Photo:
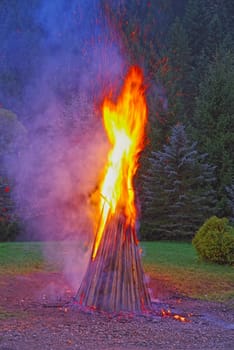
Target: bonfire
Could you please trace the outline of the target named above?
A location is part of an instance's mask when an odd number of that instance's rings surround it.
[[[102,107],[103,122],[111,147],[108,156],[108,160],[100,186],[100,200],[98,212],[99,219],[96,226],[96,234],[90,259],[87,270],[76,296],[77,302],[84,307],[112,312],[118,312],[123,311],[140,313],[151,310],[151,302],[145,279],[141,261],[141,255],[137,237],[136,224],[138,216],[134,186],[134,177],[137,171],[140,153],[144,147],[147,116],[146,97],[145,99],[142,71],[137,67],[132,67],[126,76],[124,84],[117,101],[113,102],[110,97],[105,98]]]

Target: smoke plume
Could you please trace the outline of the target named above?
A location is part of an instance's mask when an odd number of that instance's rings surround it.
[[[55,241],[61,241],[56,249],[51,249],[46,253],[57,260],[61,259],[65,273],[76,289],[84,270],[86,253],[93,239],[92,210],[95,205],[92,201],[92,195],[98,184],[100,173],[105,164],[107,152],[109,147],[103,130],[100,112],[100,104],[104,95],[112,86],[120,83],[119,79],[125,69],[115,39],[115,34],[108,28],[98,0],[60,0],[54,1],[34,0],[29,10],[27,0],[22,0],[19,15],[26,16],[31,25],[29,29],[26,19],[16,34],[12,25],[11,46],[7,48],[12,54],[12,66],[18,68],[24,79],[19,99],[6,99],[6,107],[16,112],[26,131],[24,136],[15,140],[16,152],[7,157],[6,162],[10,178],[14,179],[14,195],[19,215],[24,223],[25,233],[20,239]],[[7,8],[8,27],[14,22],[9,4]],[[17,44],[20,52],[17,58]],[[73,244],[64,244],[67,240]]]

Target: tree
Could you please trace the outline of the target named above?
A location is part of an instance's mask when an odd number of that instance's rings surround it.
[[[171,0],[158,0],[146,2],[147,1],[134,0],[111,2],[104,0],[101,3],[109,22],[111,28],[113,28],[120,38],[120,46],[121,44],[123,54],[130,60],[132,64],[136,64],[143,65],[149,74],[155,71],[159,57],[159,53],[165,41],[165,32],[166,34],[170,22],[171,10]]]
[[[9,177],[6,168],[4,160],[12,153],[17,154],[20,150],[20,146],[22,147],[26,139],[26,131],[23,125],[19,121],[16,115],[12,112],[6,109],[0,108],[0,241],[13,240],[16,236],[19,230],[19,227],[17,215],[15,213],[15,203],[12,197],[12,192],[13,182]]]
[[[196,148],[196,143],[191,143],[186,135],[185,128],[181,123],[173,127],[169,143],[164,146],[162,151],[152,152],[150,158],[150,165],[143,176],[142,201],[142,234],[143,238],[152,239],[180,239],[187,240],[192,238],[198,228],[212,213],[212,209],[215,203],[215,196],[211,186],[215,179],[213,166],[206,163],[207,154],[199,154]]]
[[[203,48],[206,37],[206,28],[205,7],[204,0],[189,0],[187,5],[185,14],[184,19],[184,26],[187,32],[189,42],[189,46],[191,49],[191,55],[193,59],[192,62],[192,66],[196,66],[197,58],[200,55]]]
[[[0,3],[0,20],[1,24],[0,31],[1,48],[0,71],[0,102],[7,106],[16,109],[19,105],[22,98],[24,88],[31,78],[33,73],[38,67],[38,58],[40,51],[40,42],[43,35],[42,28],[35,21],[35,14],[40,4],[40,0],[32,0],[30,6],[27,0],[18,1],[14,0],[10,2],[6,0],[2,0]]]
[[[233,20],[231,15],[233,12],[233,2],[229,0],[189,0],[187,6],[183,22],[187,33],[189,47],[191,51],[190,71],[189,78],[191,81],[191,94],[195,97],[198,91],[199,84],[205,73],[206,73],[208,64],[214,60],[216,51],[224,48],[229,50],[233,48],[234,33]]]
[[[179,18],[176,18],[172,25],[171,25],[168,37],[167,47],[165,56],[169,57],[168,58],[168,71],[163,83],[166,88],[168,97],[168,108],[171,112],[172,119],[182,119],[182,117],[186,115],[186,111],[188,103],[188,97],[190,100],[189,91],[189,72],[191,59],[190,50],[188,43],[188,39],[187,34],[184,28],[183,24]]]
[[[193,139],[198,142],[198,149],[202,152],[208,153],[208,161],[216,166],[216,171],[217,181],[215,186],[218,196],[218,200],[217,215],[222,216],[229,216],[230,214],[227,204],[227,197],[225,187],[231,186],[234,176],[234,164],[233,160],[234,148],[234,133],[233,135],[234,126],[234,54],[229,52],[222,52],[216,54],[214,62],[210,63],[208,67],[208,71],[200,85],[199,90],[199,94],[196,100],[194,118],[191,119],[191,128]]]
[[[226,187],[227,200],[227,204],[229,209],[230,215],[229,214],[229,219],[232,224],[234,223],[234,186],[233,182],[230,186]]]
[[[7,241],[14,240],[19,232],[20,231],[20,227],[18,219],[14,212],[15,203],[14,202],[11,197],[11,186],[8,179],[1,174],[0,175],[0,241]]]

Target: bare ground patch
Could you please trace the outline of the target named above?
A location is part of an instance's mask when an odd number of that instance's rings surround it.
[[[110,350],[177,349],[198,349],[203,350],[224,349],[228,350],[234,348],[234,323],[233,302],[218,303],[195,300],[178,295],[175,291],[168,290],[165,281],[151,281],[151,287],[159,299],[154,302],[155,310],[159,311],[162,307],[182,315],[192,314],[189,322],[184,323],[177,321],[170,317],[150,316],[145,317],[119,316],[108,315],[99,313],[86,313],[79,310],[70,303],[75,292],[68,284],[62,275],[58,273],[44,272],[33,273],[33,274],[9,276],[0,275],[0,350],[47,350],[51,349]]]

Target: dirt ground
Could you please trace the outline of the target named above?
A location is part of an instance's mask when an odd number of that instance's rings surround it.
[[[131,350],[190,349],[207,350],[222,349],[229,350],[234,349],[234,307],[233,302],[220,303],[200,301],[179,296],[173,291],[168,291],[166,285],[155,281],[151,281],[151,286],[158,298],[154,302],[155,314],[146,316],[120,315],[109,315],[95,312],[85,313],[72,304],[72,297],[75,293],[59,273],[40,272],[28,275],[0,276],[0,350],[58,350],[62,349],[97,350]],[[187,316],[190,322],[180,322],[170,316],[164,317],[160,316],[162,309],[170,309],[172,313]]]

